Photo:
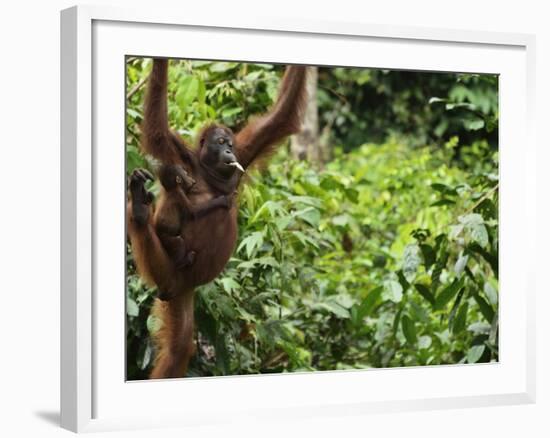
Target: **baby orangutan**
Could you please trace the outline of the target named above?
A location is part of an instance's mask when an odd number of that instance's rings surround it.
[[[163,164],[158,171],[158,177],[165,191],[166,195],[157,207],[157,217],[156,230],[162,245],[174,263],[176,269],[182,269],[191,266],[195,260],[196,252],[188,248],[181,234],[186,221],[194,220],[204,216],[217,208],[230,208],[232,201],[232,196],[221,195],[199,205],[192,205],[186,195],[196,182],[182,166]],[[171,294],[159,292],[159,298],[164,301],[172,298]]]

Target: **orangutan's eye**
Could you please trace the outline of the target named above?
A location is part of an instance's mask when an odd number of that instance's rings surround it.
[[[218,143],[220,144],[224,144],[225,142],[225,138],[221,137],[218,139]]]

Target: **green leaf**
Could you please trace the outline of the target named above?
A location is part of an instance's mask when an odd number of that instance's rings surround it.
[[[214,62],[210,67],[210,71],[214,73],[223,73],[235,68],[238,64],[235,62]]]
[[[128,297],[127,298],[127,302],[126,311],[127,315],[133,317],[137,317],[139,314],[139,308],[137,304],[132,298]]]
[[[449,328],[450,330],[453,326],[454,320],[457,313],[458,312],[460,303],[465,292],[465,288],[462,288],[458,294],[454,303],[451,311],[449,317]]]
[[[227,293],[231,293],[233,291],[240,289],[240,286],[233,278],[229,277],[225,277],[220,280],[222,284],[223,288]]]
[[[345,194],[346,196],[351,202],[356,203],[358,202],[359,193],[360,192],[355,189],[351,188],[346,188],[345,190]]]
[[[498,328],[498,315],[496,312],[495,315],[491,325],[491,328],[489,333],[489,337],[488,339],[489,345],[493,345],[499,347],[495,344],[497,344]]]
[[[348,293],[344,292],[339,294],[334,297],[334,301],[341,306],[347,309],[351,308],[355,303],[355,299]]]
[[[401,317],[403,311],[403,307],[401,305],[398,311],[395,315],[392,326],[392,331],[394,338],[400,325]]]
[[[260,76],[261,76],[263,72],[261,71],[255,71],[248,73],[244,78],[244,80],[251,82],[253,82],[257,81]]]
[[[452,330],[453,334],[458,334],[464,331],[466,323],[467,314],[469,305],[467,301],[462,304],[454,320],[453,327],[452,325]]]
[[[319,245],[317,241],[304,233],[300,231],[292,231],[292,235],[293,235],[298,238],[298,239],[302,244],[305,248],[312,247],[318,249],[319,249]]]
[[[320,222],[321,216],[319,210],[313,207],[309,207],[305,209],[292,214],[308,223],[312,226],[316,228],[318,227]]]
[[[279,262],[273,257],[267,256],[269,257],[263,257],[252,259],[248,261],[243,262],[236,266],[239,269],[249,269],[253,268],[258,265],[265,267],[269,266],[274,267],[279,267]]]
[[[435,303],[435,299],[429,287],[423,284],[417,283],[414,286],[421,296],[425,299],[433,306]]]
[[[468,245],[467,250],[470,252],[481,255],[489,264],[496,278],[498,278],[499,272],[499,267],[498,256],[497,254],[493,254],[489,252],[482,248],[479,244],[473,242]]]
[[[224,118],[230,118],[235,115],[238,114],[243,111],[243,109],[239,107],[235,107],[237,108],[228,108],[221,111],[221,116]]]
[[[420,249],[417,243],[413,243],[415,244],[410,244],[405,247],[403,259],[402,268],[403,274],[409,283],[415,279],[418,268],[421,264]]]
[[[468,130],[473,131],[481,129],[485,126],[485,123],[483,119],[473,119],[471,120],[464,120],[464,127]]]
[[[440,310],[444,308],[447,304],[458,292],[462,286],[463,282],[463,279],[455,279],[452,283],[440,292],[436,298],[434,307],[436,310]]]
[[[498,219],[498,209],[495,204],[491,199],[484,199],[480,204],[475,207],[474,211],[481,213],[485,220],[490,219]]]
[[[152,315],[152,314],[148,316],[146,323],[147,328],[150,334],[153,334],[157,332],[162,326],[162,320],[154,315]]]
[[[293,220],[293,218],[289,216],[284,216],[274,220],[275,226],[277,227],[278,231],[282,231],[286,229],[290,224]]]
[[[283,216],[287,216],[287,211],[285,210],[280,202],[269,200],[264,203],[257,211],[255,215],[250,219],[250,223],[253,223],[265,215],[269,214],[269,217],[273,218],[278,215]]]
[[[358,311],[358,317],[361,321],[365,317],[369,315],[374,308],[382,293],[384,289],[382,286],[376,288],[369,292],[367,296],[362,302],[359,306]]]
[[[237,253],[244,247],[246,248],[246,252],[247,258],[250,258],[255,249],[262,247],[264,236],[262,231],[258,231],[252,233],[248,236],[243,239],[237,249]]]
[[[434,103],[443,103],[447,102],[447,99],[436,97],[431,97],[428,102],[430,105]]]
[[[451,240],[455,240],[461,233],[463,231],[464,227],[462,224],[457,224],[459,225],[455,225],[451,226],[451,229],[449,233],[449,237]]]
[[[340,318],[345,319],[351,318],[350,317],[350,312],[346,309],[340,305],[335,302],[331,301],[326,301],[328,302],[320,303],[320,306],[328,310],[332,313]]]
[[[329,175],[324,175],[324,176],[320,184],[321,188],[327,191],[340,190],[344,188],[343,184],[342,184],[336,176],[328,174]]]
[[[182,110],[187,112],[189,107],[197,97],[199,92],[199,81],[197,77],[193,76],[185,76],[180,82],[176,94],[175,98],[178,105]]]
[[[432,283],[431,286],[433,292],[435,293],[440,283],[440,276],[448,261],[449,256],[448,247],[448,241],[446,235],[442,234],[436,237],[436,245],[435,250],[437,254],[437,259],[434,267],[432,271],[431,278]]]
[[[495,313],[491,306],[488,304],[486,300],[477,293],[474,293],[473,296],[479,307],[482,314],[489,323],[491,323],[493,319]]]
[[[404,336],[410,344],[415,344],[417,340],[417,337],[416,330],[414,322],[410,319],[408,315],[402,315],[401,322]]]
[[[452,110],[456,108],[464,108],[473,111],[475,110],[475,108],[471,103],[461,102],[457,102],[453,103],[447,103],[444,107],[448,110]]]
[[[476,345],[470,348],[467,353],[467,362],[471,364],[477,362],[481,358],[483,354],[485,349],[485,345],[481,344],[483,345]]]
[[[400,270],[397,272],[397,276],[399,283],[400,283],[403,290],[404,291],[408,290],[408,289],[410,286],[410,284],[405,277],[402,270]]]
[[[344,226],[350,223],[351,219],[348,214],[342,214],[332,218],[332,223],[337,226]]]
[[[467,264],[468,260],[468,256],[461,253],[455,264],[454,269],[455,274],[458,276],[462,275],[463,272]]]
[[[203,80],[197,77],[198,81],[198,87],[197,98],[200,104],[203,105],[205,104],[206,92],[206,88]]]
[[[496,290],[489,281],[486,281],[484,285],[484,291],[491,305],[496,306],[498,301],[498,294]]]
[[[384,294],[383,292],[384,299],[397,303],[401,301],[403,294],[403,289],[400,283],[397,279],[395,273],[394,276],[391,276],[386,279],[383,284],[384,290]]]
[[[470,228],[470,232],[473,239],[475,241],[482,247],[487,245],[488,243],[488,235],[487,230],[484,224],[479,224],[481,225],[477,225]]]
[[[229,354],[226,343],[224,334],[217,334],[215,338],[214,346],[216,354],[215,356],[216,364],[221,370],[223,374],[229,374]]]
[[[431,346],[432,342],[432,340],[430,336],[424,335],[418,338],[418,348],[421,349],[427,349]]]
[[[427,244],[420,244],[420,249],[421,249],[424,260],[424,264],[426,269],[427,272],[433,264],[434,264],[436,260],[436,256],[435,252],[431,246]]]
[[[126,110],[127,114],[136,121],[138,121],[142,120],[142,114],[138,111],[135,109],[128,107]]]
[[[310,196],[290,196],[289,195],[288,200],[295,204],[303,204],[318,208],[319,208],[323,205],[322,204],[321,200]]]
[[[443,206],[448,205],[452,205],[456,204],[456,201],[451,199],[445,198],[444,198],[430,204],[431,207]]]
[[[439,192],[445,195],[456,195],[457,193],[456,189],[453,188],[447,185],[439,183],[432,183],[430,187]]]
[[[488,245],[488,234],[482,216],[476,213],[473,213],[459,217],[459,222],[464,225],[466,229],[470,234],[473,240],[478,243],[481,247]]]
[[[468,330],[476,334],[487,334],[489,333],[491,329],[491,325],[485,322],[475,322],[477,323],[473,323],[468,326]]]
[[[152,357],[152,354],[153,350],[149,342],[146,346],[145,348],[140,366],[141,371],[142,370],[146,369],[150,362]]]
[[[228,296],[219,294],[217,297],[215,303],[221,313],[223,317],[227,318],[232,319],[236,318],[237,314],[233,301]]]

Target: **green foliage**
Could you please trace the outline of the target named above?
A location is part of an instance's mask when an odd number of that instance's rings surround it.
[[[126,318],[127,322],[126,327],[126,332],[127,342],[126,346],[127,362],[127,375],[128,379],[143,379],[147,377],[147,370],[151,365],[153,357],[153,346],[150,339],[150,334],[155,330],[154,319],[149,313],[155,294],[155,290],[147,287],[143,282],[136,272],[130,247],[127,245],[127,275]]]
[[[347,151],[364,142],[366,138],[375,142],[382,142],[389,137],[395,137],[411,146],[438,145],[454,136],[460,136],[461,145],[467,145],[482,140],[488,141],[495,148],[497,144],[498,100],[498,76],[492,75],[439,73],[355,68],[320,68],[319,103],[321,120],[330,127],[333,140]]]
[[[439,104],[439,118],[448,118],[449,126],[464,121],[453,112],[472,109],[448,106],[451,102],[472,104],[484,124],[470,143],[463,143],[465,124],[438,147],[420,145],[423,134],[408,141],[394,132],[411,124],[399,118],[386,120],[384,139],[376,143],[352,142],[363,127],[352,113],[337,106],[338,97],[319,96],[321,115],[329,118],[327,98],[346,120],[334,126],[335,138],[348,139],[349,147],[333,147],[333,160],[320,169],[317,163],[292,160],[283,146],[262,172],[250,172],[239,194],[239,236],[236,249],[224,272],[213,282],[196,290],[197,351],[188,374],[198,376],[485,362],[498,360],[498,155],[489,139],[489,119],[496,116],[496,90],[484,76],[442,75],[437,85],[448,102],[433,101],[412,82],[410,93],[430,111]],[[249,115],[266,110],[275,95],[281,70],[264,65],[180,61],[170,74],[170,119],[182,135],[191,137],[206,120],[217,119],[238,128]],[[148,315],[155,291],[144,286],[136,274],[129,251],[127,310],[128,379],[145,378],[153,354],[148,334],[160,324]],[[382,90],[400,83],[390,72],[350,69],[323,69],[319,89],[332,83],[377,84]],[[149,165],[138,149],[142,89],[132,95],[128,107],[128,167]],[[128,91],[143,78],[150,67],[148,61],[130,60],[128,64]],[[436,116],[431,112],[423,129],[435,138]],[[353,91],[340,90],[349,101],[366,90],[356,85]],[[476,99],[481,90],[487,93],[489,103]],[[391,105],[401,102],[399,95]]]

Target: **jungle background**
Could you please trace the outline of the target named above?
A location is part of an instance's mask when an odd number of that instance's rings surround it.
[[[314,67],[308,84],[310,95],[303,131],[282,145],[264,168],[248,172],[239,194],[239,237],[234,254],[223,273],[214,282],[197,289],[195,312],[197,353],[190,365],[188,376],[202,376],[472,363],[498,361],[498,76],[492,75],[394,71],[375,69]],[[203,123],[216,120],[238,131],[250,116],[266,111],[275,99],[284,65],[172,60],[169,72],[169,114],[171,126],[191,142]],[[136,272],[130,248],[127,244],[127,379],[146,379],[155,353],[150,336],[162,323],[149,314],[156,291],[145,285]],[[144,93],[152,59],[129,57],[127,61],[126,151],[128,175],[138,166],[153,170],[154,162],[138,150]],[[149,188],[158,193],[157,182]]]

